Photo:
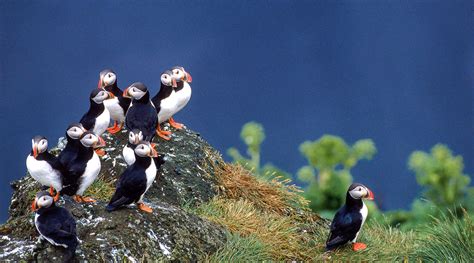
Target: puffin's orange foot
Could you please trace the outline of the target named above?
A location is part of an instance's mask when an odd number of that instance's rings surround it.
[[[367,248],[367,245],[363,243],[353,243],[353,251],[358,251],[363,250]]]
[[[182,129],[184,125],[180,123],[175,122],[173,118],[171,117],[169,120],[170,125],[176,129]]]
[[[89,197],[85,197],[78,195],[74,195],[73,198],[76,202],[81,203],[83,202],[88,203],[95,202],[97,201]]]
[[[54,202],[57,202],[59,200],[60,196],[60,192],[58,191],[57,191],[55,196],[54,197]]]
[[[78,203],[82,203],[82,197],[77,195],[74,195],[73,198],[73,200],[77,202]]]
[[[170,135],[171,133],[168,134],[166,131],[158,130],[156,130],[156,134],[163,139],[168,141],[168,140],[172,139],[166,135]]]
[[[107,128],[107,131],[112,134],[114,134],[118,132],[122,129],[123,125],[123,124],[122,122],[119,126],[117,122],[118,121],[114,121],[114,126],[109,128]]]
[[[53,200],[55,201],[53,202],[57,202],[59,200],[60,196],[60,192],[58,191],[56,191],[56,195],[54,194],[55,188],[54,190],[53,186],[50,186],[49,192],[52,197],[54,196]]]
[[[138,206],[139,209],[143,211],[148,213],[152,213],[153,212],[152,208],[148,206],[143,203],[139,203]]]
[[[96,154],[101,157],[105,155],[106,155],[106,151],[100,148],[96,149],[95,150]]]

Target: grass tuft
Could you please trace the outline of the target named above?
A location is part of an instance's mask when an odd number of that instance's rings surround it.
[[[95,199],[98,200],[105,201],[109,201],[113,194],[114,194],[115,188],[115,180],[112,178],[106,178],[102,175],[93,182],[93,183],[86,191],[84,195],[86,196],[90,196]]]
[[[227,243],[221,248],[206,259],[206,262],[216,263],[221,262],[258,262],[267,261],[271,259],[266,251],[266,245],[261,242],[256,236],[252,235],[245,237],[240,236],[239,234],[235,234],[227,233]]]

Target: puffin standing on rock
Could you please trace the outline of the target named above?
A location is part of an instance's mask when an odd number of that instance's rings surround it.
[[[123,92],[123,96],[132,98],[132,102],[126,114],[125,123],[128,130],[131,131],[135,129],[142,131],[144,140],[151,142],[155,134],[158,122],[157,114],[155,108],[150,100],[149,92],[147,88],[144,84],[140,82],[136,82],[131,85]]]
[[[135,161],[135,155],[134,150],[141,140],[142,142],[143,140],[143,134],[140,130],[136,129],[133,130],[129,132],[128,142],[124,147],[122,153],[124,159],[128,166],[132,165]]]
[[[78,153],[80,142],[80,138],[86,130],[81,123],[74,123],[69,125],[66,132],[67,143],[65,147],[58,156],[58,160],[63,167],[68,167],[70,164],[76,157]]]
[[[94,148],[103,146],[105,143],[102,138],[96,135],[93,132],[85,131],[80,138],[80,144],[77,145],[76,155],[73,156],[72,160],[69,160],[68,164],[64,166],[64,172],[65,170],[63,185],[63,189],[62,193],[73,197],[76,202],[94,202],[96,201],[88,197],[84,197],[82,196],[85,191],[96,179],[101,169],[101,163],[99,158],[93,149]]]
[[[346,204],[338,210],[330,226],[330,234],[326,243],[326,250],[332,250],[349,242],[353,243],[353,250],[357,251],[365,249],[367,246],[363,243],[356,243],[356,241],[368,214],[368,210],[362,199],[374,200],[374,194],[364,185],[357,183],[352,183],[349,188],[346,195]]]
[[[151,99],[152,102],[155,107],[158,118],[158,123],[156,131],[157,135],[162,138],[166,140],[170,140],[170,137],[168,137],[172,132],[161,130],[160,124],[166,121],[171,118],[173,114],[176,110],[176,104],[177,104],[173,89],[177,87],[177,83],[174,77],[172,77],[173,73],[168,70],[161,74],[161,83],[159,92]]]
[[[56,198],[59,198],[59,191],[61,191],[62,187],[62,167],[57,157],[48,152],[48,140],[43,136],[35,136],[32,140],[32,151],[28,156],[26,162],[27,169],[31,176],[38,182],[42,185],[47,187],[51,186],[58,191],[58,194]]]
[[[94,89],[91,93],[89,98],[90,102],[90,106],[88,111],[84,114],[80,120],[80,122],[86,130],[94,132],[97,136],[101,136],[107,129],[110,121],[110,113],[104,105],[104,102],[109,99],[113,99],[114,95],[110,92],[104,90]],[[100,156],[106,155],[104,149],[96,149],[96,153]]]
[[[40,235],[40,239],[45,239],[54,246],[61,246],[66,248],[67,253],[64,258],[64,262],[69,262],[75,255],[75,250],[79,243],[76,231],[76,222],[68,210],[64,208],[56,206],[54,198],[46,191],[37,192],[35,199],[32,204],[32,210],[35,211],[35,220],[34,220],[36,228]]]
[[[151,214],[153,209],[143,203],[143,198],[148,189],[149,189],[155,178],[159,168],[163,162],[162,158],[158,159],[158,154],[149,142],[142,141],[136,146],[134,152],[136,161],[124,171],[117,183],[115,192],[106,208],[106,210],[110,212],[118,209],[122,207],[133,203],[137,203],[139,209]]]
[[[172,68],[173,77],[177,82],[177,86],[174,90],[175,92],[174,96],[175,103],[174,111],[169,119],[169,122],[171,126],[177,129],[182,129],[184,125],[180,123],[174,122],[173,115],[177,113],[186,106],[190,99],[192,94],[190,83],[192,82],[192,77],[182,66],[176,66]]]
[[[127,98],[122,95],[122,89],[118,88],[117,81],[117,77],[114,71],[106,69],[100,72],[100,76],[98,84],[98,89],[104,89],[114,95],[112,99],[104,101],[104,105],[110,113],[111,118],[114,122],[114,126],[107,129],[108,133],[114,134],[120,131],[124,125],[125,117],[127,111],[129,107],[131,102],[130,98]]]

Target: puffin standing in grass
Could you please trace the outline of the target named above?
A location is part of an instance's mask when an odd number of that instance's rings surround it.
[[[192,82],[192,78],[190,74],[182,66],[176,66],[172,68],[173,77],[177,82],[177,86],[174,90],[175,94],[173,96],[176,98],[174,99],[175,103],[174,111],[169,119],[169,122],[171,126],[177,129],[183,129],[183,124],[175,122],[173,116],[186,106],[190,99],[192,94],[190,83]]]
[[[62,189],[62,166],[59,161],[57,157],[48,152],[48,140],[43,136],[35,136],[32,140],[32,149],[31,153],[27,156],[26,163],[27,169],[30,175],[38,182],[42,185],[46,187],[52,186],[57,192],[57,198],[59,198],[59,193]]]
[[[133,130],[129,132],[128,142],[124,147],[122,153],[124,159],[128,166],[132,165],[135,161],[135,155],[134,150],[141,140],[142,142],[143,140],[143,134],[140,130],[136,129]]]
[[[368,210],[362,199],[374,200],[374,194],[364,185],[357,183],[352,183],[349,188],[346,195],[346,204],[338,210],[330,226],[330,234],[326,243],[326,250],[332,250],[341,246],[349,242],[353,243],[353,250],[357,251],[365,249],[367,246],[363,243],[357,243],[356,241],[368,214]]]
[[[160,124],[170,119],[176,110],[177,101],[176,100],[173,89],[177,87],[176,78],[172,77],[173,73],[168,70],[161,74],[160,79],[161,83],[159,92],[151,99],[152,102],[155,107],[158,118],[158,123],[156,131],[156,134],[160,137],[166,140],[170,140],[170,137],[168,137],[172,132],[161,130]]]
[[[153,209],[143,203],[143,198],[148,189],[149,189],[155,178],[159,168],[163,162],[161,158],[159,162],[156,162],[158,155],[156,151],[149,142],[143,141],[136,146],[134,150],[136,161],[124,171],[117,183],[115,192],[106,208],[106,210],[110,212],[118,209],[122,207],[133,203],[137,203],[139,209],[151,214]]]
[[[75,250],[79,243],[76,231],[76,222],[68,210],[64,208],[55,205],[55,200],[48,191],[42,191],[37,193],[35,199],[32,204],[32,209],[35,213],[35,217],[34,221],[36,228],[40,235],[40,239],[44,239],[55,246],[60,246],[66,248],[67,253],[64,258],[64,262],[69,262],[75,255]]]
[[[105,100],[114,98],[113,94],[102,89],[94,89],[91,93],[89,98],[90,102],[90,106],[88,111],[84,114],[80,120],[80,122],[86,130],[94,132],[97,136],[101,136],[107,129],[110,121],[110,113],[104,105]],[[100,156],[106,155],[104,149],[95,149],[96,153]]]
[[[117,77],[114,71],[106,69],[100,72],[100,76],[98,84],[98,89],[104,89],[109,92],[111,92],[114,96],[112,99],[104,101],[104,105],[110,113],[111,118],[114,122],[113,127],[108,128],[107,131],[112,134],[119,132],[122,128],[124,124],[125,118],[126,113],[129,107],[131,102],[130,98],[124,97],[122,90],[118,87],[117,82]]]
[[[150,100],[149,92],[147,88],[144,84],[140,82],[136,82],[131,85],[123,92],[123,96],[132,98],[132,102],[126,114],[125,123],[128,130],[131,131],[135,129],[142,131],[144,140],[151,142],[155,134],[157,127],[158,123],[158,119],[155,107]]]
[[[91,198],[87,197],[83,197],[83,194],[88,187],[96,180],[101,168],[101,163],[99,158],[93,149],[105,145],[105,143],[102,138],[89,131],[85,131],[80,138],[80,144],[77,145],[77,153],[72,160],[69,160],[68,164],[64,166],[63,188],[62,193],[73,197],[76,202],[96,202]]]

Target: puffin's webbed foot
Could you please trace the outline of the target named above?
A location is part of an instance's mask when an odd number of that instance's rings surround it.
[[[114,121],[114,126],[109,128],[107,128],[107,131],[112,134],[114,134],[118,132],[122,129],[123,125],[123,124],[122,122],[119,126],[117,122],[118,121]]]
[[[163,139],[168,141],[169,140],[172,138],[168,137],[168,136],[172,134],[170,131],[165,131],[161,129],[160,125],[159,123],[156,130],[156,134]]]
[[[73,198],[77,203],[84,203],[82,202],[88,203],[95,202],[97,201],[89,197],[85,197],[78,195],[74,195]]]
[[[148,213],[152,213],[153,212],[152,208],[148,206],[143,203],[139,203],[137,204],[139,209],[143,211]]]
[[[183,128],[184,126],[183,124],[175,122],[172,116],[169,120],[170,125],[176,129],[178,129],[178,130]]]
[[[95,151],[98,156],[102,157],[106,155],[106,151],[100,148],[96,148],[98,149],[95,149]]]
[[[367,245],[363,243],[353,243],[353,251],[358,251],[363,250],[367,248]]]

